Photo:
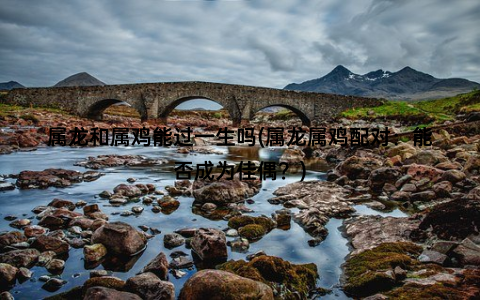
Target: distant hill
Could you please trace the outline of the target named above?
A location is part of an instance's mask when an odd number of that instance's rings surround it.
[[[392,99],[413,100],[434,99],[448,97],[463,93],[469,92],[475,89],[480,89],[480,84],[464,79],[459,78],[441,79],[436,78],[428,74],[417,71],[407,66],[399,71],[395,72],[381,70],[373,71],[363,75],[355,74],[343,66],[339,65],[326,75],[320,78],[311,80],[298,84],[292,83],[283,88],[289,90],[307,91],[338,94]]]
[[[25,87],[21,84],[15,81],[8,81],[10,82],[6,82],[0,83],[0,90],[10,90],[16,88],[21,88]]]
[[[102,86],[106,85],[105,83],[97,79],[89,74],[85,72],[82,72],[68,77],[54,85],[54,87],[64,87],[85,86]]]

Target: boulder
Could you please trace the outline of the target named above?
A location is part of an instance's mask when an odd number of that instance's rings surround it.
[[[69,244],[66,242],[58,238],[50,236],[38,236],[32,244],[31,246],[36,249],[37,249],[41,252],[48,251],[52,251],[56,253],[57,255],[62,254],[68,253],[69,249]]]
[[[370,157],[363,157],[351,156],[337,166],[336,171],[341,175],[346,175],[349,179],[353,180],[358,179],[368,179],[372,171],[382,166],[382,162],[380,160]]]
[[[100,243],[104,245],[109,253],[124,256],[130,256],[143,250],[146,246],[146,240],[145,235],[138,231],[128,224],[121,222],[112,222],[100,227],[92,234],[92,243]]]
[[[9,286],[15,284],[16,278],[19,269],[9,264],[4,263],[0,263],[0,286],[5,287],[5,286]]]
[[[217,300],[244,300],[248,299],[273,300],[274,298],[272,289],[266,284],[243,277],[236,275],[232,273],[218,270],[203,270],[196,273],[186,281],[179,296],[179,300],[200,300],[204,299]]]
[[[228,254],[227,252],[226,237],[224,232],[216,229],[208,228],[200,228],[195,234],[191,241],[191,245],[192,249],[202,260],[213,261],[221,260],[227,258]]]
[[[103,244],[98,243],[96,244],[90,245],[86,245],[83,250],[84,254],[85,261],[88,263],[92,263],[100,261],[107,253],[107,249],[106,248]]]
[[[35,264],[40,254],[38,250],[29,248],[31,249],[14,250],[1,254],[0,255],[0,263],[4,263],[9,264],[18,268],[23,267],[29,268]]]
[[[132,293],[139,295],[142,299],[149,300],[155,300],[159,299],[166,300],[175,300],[175,290],[174,286],[171,282],[165,281],[160,280],[155,274],[147,272],[130,278],[126,281],[125,290]]]
[[[135,294],[127,292],[118,291],[114,289],[103,287],[95,286],[97,287],[92,287],[87,290],[85,295],[83,299],[86,300],[142,300],[142,298]]]
[[[202,203],[213,203],[219,205],[224,205],[228,203],[233,203],[243,201],[248,198],[253,196],[258,193],[261,187],[261,179],[253,180],[240,180],[239,173],[236,173],[233,180],[227,180],[225,176],[218,180],[205,180],[199,179],[195,180],[192,187],[192,191],[195,201]],[[213,174],[217,179],[218,174]]]
[[[159,278],[162,280],[167,280],[168,278],[168,269],[169,265],[166,257],[164,253],[162,252],[161,252],[143,268],[142,273],[146,273],[149,272],[153,273]]]

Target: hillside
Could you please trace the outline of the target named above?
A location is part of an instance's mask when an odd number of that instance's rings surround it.
[[[409,67],[405,67],[397,72],[393,72],[381,70],[370,72],[363,75],[355,74],[343,66],[339,65],[329,73],[323,77],[298,84],[293,83],[286,86],[285,89],[290,90],[307,91],[347,95],[382,98],[400,100],[418,100],[443,98],[469,92],[476,88],[480,90],[480,84],[464,79],[459,78],[439,79],[425,73],[420,72]]]
[[[97,79],[89,74],[85,72],[82,72],[68,77],[54,85],[54,87],[64,87],[85,86],[102,86],[106,85],[105,83]]]
[[[8,81],[10,82],[6,82],[0,83],[0,91],[10,90],[16,88],[21,88],[25,87],[21,84],[15,81]]]

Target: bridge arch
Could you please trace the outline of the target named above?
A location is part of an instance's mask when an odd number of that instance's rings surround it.
[[[128,103],[130,102],[113,98],[107,98],[105,99],[98,100],[86,107],[86,112],[84,113],[85,117],[96,120],[102,120],[102,117],[105,110],[115,104],[121,103],[125,103],[138,112],[140,116],[142,121],[147,120],[146,110],[142,107],[138,107],[135,103]]]
[[[285,108],[293,112],[299,117],[302,122],[302,125],[306,126],[310,126],[311,125],[311,121],[309,117],[303,112],[299,109],[293,106],[285,104],[270,104],[253,111],[252,114],[251,118],[253,118],[254,114],[266,108],[271,107],[280,107]]]
[[[233,126],[238,126],[240,123],[240,111],[235,101],[233,100],[224,100],[220,98],[203,96],[182,96],[184,97],[177,98],[168,102],[168,104],[160,111],[158,115],[160,119],[165,123],[167,122],[167,119],[170,114],[176,107],[185,102],[198,99],[212,101],[222,106],[226,110],[227,110],[229,114],[233,124]]]

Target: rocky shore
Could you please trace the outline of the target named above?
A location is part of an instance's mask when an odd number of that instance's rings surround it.
[[[326,287],[317,287],[318,266],[311,263],[293,263],[281,257],[268,255],[269,249],[244,255],[244,259],[232,260],[230,253],[246,253],[252,245],[277,230],[288,230],[297,223],[310,237],[308,244],[313,252],[329,235],[327,225],[331,219],[343,219],[342,233],[348,238],[351,250],[343,265],[342,288],[349,297],[375,299],[431,298],[474,299],[480,296],[480,130],[457,131],[440,130],[433,134],[433,146],[416,148],[410,140],[376,148],[349,148],[337,146],[316,147],[309,149],[294,147],[286,150],[280,160],[290,162],[311,159],[324,160],[332,169],[326,173],[326,180],[312,180],[291,183],[273,190],[274,196],[264,201],[275,207],[271,215],[254,214],[255,201],[251,199],[263,189],[262,180],[241,181],[237,174],[233,180],[179,180],[160,189],[155,182],[138,183],[136,178],[127,178],[96,195],[96,202],[55,198],[32,208],[34,219],[6,215],[11,230],[0,233],[0,300],[13,297],[9,292],[14,286],[32,278],[44,282],[43,289],[56,292],[69,281],[61,277],[71,249],[82,249],[84,262],[90,277],[82,285],[55,295],[51,299],[174,299],[177,293],[179,299],[224,299],[305,299],[328,293]],[[146,168],[168,164],[169,160],[137,155],[94,155],[74,164],[87,170],[83,172],[65,169],[26,170],[3,177],[15,180],[15,184],[1,183],[0,187],[7,195],[14,189],[66,188],[90,181],[101,180],[103,173],[97,172],[109,168]],[[126,119],[120,122],[100,123],[82,119],[68,119],[60,114],[33,112],[37,119],[9,118],[2,120],[2,127],[10,127],[13,131],[3,132],[0,138],[2,153],[45,145],[49,126],[87,127],[120,126],[141,128],[142,124]],[[192,198],[191,214],[208,219],[225,221],[225,228],[199,227],[189,224],[172,232],[164,232],[147,224],[134,228],[127,219],[139,216],[147,210],[160,215],[174,214],[186,198]],[[129,271],[149,247],[149,240],[160,237],[166,250],[174,250],[169,254],[155,249],[156,256],[142,266],[141,272],[124,280],[112,275],[112,271]],[[361,204],[381,212],[396,208],[406,213],[408,217],[383,217],[379,215],[360,215],[355,207]],[[212,153],[209,139],[197,139],[194,147],[176,149],[181,154]],[[181,287],[175,287],[170,278],[181,278],[196,269]],[[49,274],[36,278],[31,269],[35,267],[45,268]],[[208,123],[203,126],[207,131],[215,128],[214,124]],[[357,125],[341,119],[337,125]],[[102,207],[112,207],[115,211],[108,215]],[[179,251],[178,247],[186,247],[190,252]],[[117,215],[127,218],[118,221]],[[402,125],[396,124],[400,133]],[[35,126],[26,131],[25,126]]]

